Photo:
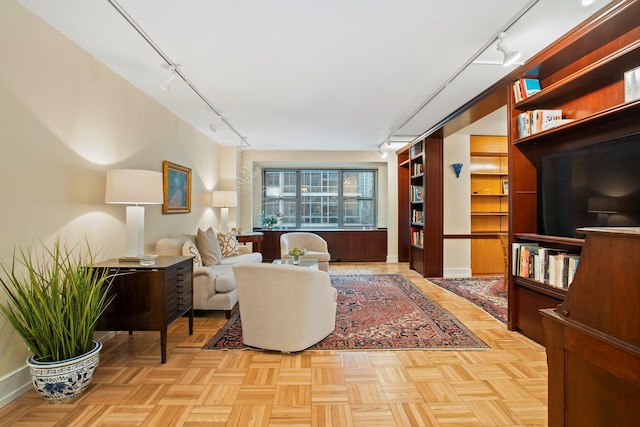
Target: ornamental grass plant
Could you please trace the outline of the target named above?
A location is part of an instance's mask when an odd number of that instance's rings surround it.
[[[70,247],[61,243],[58,238],[50,248],[43,244],[39,251],[32,248],[14,250],[11,266],[0,264],[2,276],[0,278],[1,288],[7,296],[0,303],[0,311],[24,341],[38,362],[55,362],[74,358],[90,351],[93,346],[93,335],[97,321],[113,298],[108,296],[113,275],[109,275],[108,269],[94,269],[94,256],[88,246],[84,253],[80,244]]]

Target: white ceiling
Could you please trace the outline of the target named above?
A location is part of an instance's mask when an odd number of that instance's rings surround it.
[[[579,0],[468,0],[448,1],[422,0],[183,0],[18,0],[19,2],[148,95],[221,145],[240,145],[243,136],[252,149],[349,150],[375,151],[388,136],[393,140],[419,135],[515,68],[496,65],[503,57],[496,49],[496,36],[506,28],[508,47],[522,51],[524,61],[608,3],[600,0],[585,8]],[[208,102],[209,106],[182,80],[174,81],[169,92],[162,91],[157,82],[167,76],[166,60],[180,64],[179,70]],[[116,8],[132,19],[165,56],[164,60]],[[215,133],[208,127],[216,118],[211,106],[227,121]],[[464,66],[476,57],[476,61],[493,63]]]

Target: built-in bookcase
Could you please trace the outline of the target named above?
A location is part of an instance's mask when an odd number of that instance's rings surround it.
[[[539,80],[541,87],[539,92],[519,101],[510,96],[508,106],[509,115],[510,171],[509,187],[510,209],[510,244],[537,244],[541,247],[560,249],[571,255],[580,255],[584,239],[538,234],[538,167],[543,156],[586,147],[640,133],[640,100],[625,102],[624,72],[640,65],[640,30],[638,18],[640,14],[640,1],[629,1],[611,11],[595,15],[593,20],[583,24],[529,60],[526,68],[513,81],[525,76]],[[543,332],[539,309],[554,308],[564,301],[568,290],[534,278],[511,275],[509,287],[509,328],[520,332],[539,342],[543,343]],[[524,137],[518,129],[518,118],[522,113],[535,110],[559,110],[563,112],[563,119],[570,119],[555,126]],[[512,91],[511,83],[506,90]],[[579,262],[578,272],[583,264]]]
[[[438,277],[442,276],[442,169],[442,137],[434,135],[413,143],[398,152],[399,197],[399,261],[405,261],[405,254],[410,267],[427,277]]]

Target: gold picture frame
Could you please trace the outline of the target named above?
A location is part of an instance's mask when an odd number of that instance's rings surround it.
[[[163,161],[163,191],[164,195],[163,214],[186,213],[191,213],[191,169],[168,161]]]

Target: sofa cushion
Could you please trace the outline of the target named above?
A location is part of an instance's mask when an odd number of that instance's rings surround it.
[[[241,253],[238,243],[233,235],[229,233],[217,233],[217,237],[218,243],[220,247],[221,253],[223,258],[228,257],[240,255]]]
[[[240,255],[230,257],[222,258],[219,265],[232,265],[242,263],[261,263],[263,259],[261,252],[250,252],[248,253],[244,253]]]
[[[216,292],[220,293],[224,293],[229,292],[235,290],[237,286],[236,284],[234,275],[230,265],[228,266],[216,266],[215,288]]]
[[[202,266],[201,256],[195,244],[191,240],[187,239],[184,243],[182,250],[182,256],[193,256],[193,266],[194,268]]]
[[[182,249],[184,245],[187,238],[183,237],[166,237],[159,240],[156,244],[155,249],[155,253],[161,256],[177,256],[182,255]]]
[[[218,242],[215,231],[211,227],[205,231],[199,228],[196,237],[196,245],[201,255],[202,262],[204,266],[210,266],[218,264],[222,257],[221,251]]]

